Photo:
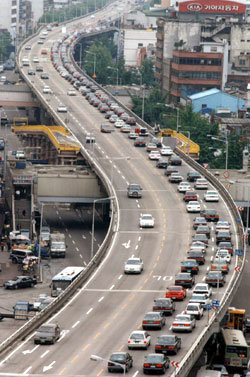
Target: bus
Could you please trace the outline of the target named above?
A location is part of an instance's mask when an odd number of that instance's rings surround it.
[[[240,330],[245,331],[245,327],[246,311],[245,309],[238,309],[234,307],[229,307],[225,316],[222,322],[223,327],[226,328],[236,329]]]
[[[246,369],[248,365],[248,345],[244,336],[244,334],[241,330],[229,329],[221,329],[222,339],[222,349],[224,356],[224,363],[226,367]]]
[[[51,289],[51,296],[54,297],[58,296],[59,293],[64,290],[85,270],[85,268],[83,267],[70,266],[65,268],[59,273],[52,278]]]

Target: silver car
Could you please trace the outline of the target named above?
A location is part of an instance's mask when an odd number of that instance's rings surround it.
[[[147,348],[149,347],[151,340],[151,338],[147,331],[141,331],[137,330],[139,331],[133,331],[130,335],[128,339],[128,349],[137,348],[149,349]]]
[[[165,324],[166,319],[165,318],[162,312],[150,312],[146,313],[142,322],[142,326],[143,330],[145,330],[149,328],[156,329],[162,329],[162,328]]]
[[[53,344],[59,339],[61,331],[59,325],[55,324],[44,324],[42,325],[41,325],[35,334],[34,339],[34,343],[37,344],[42,344],[51,343]]]
[[[196,325],[196,321],[194,316],[189,314],[180,314],[176,316],[172,324],[172,326],[171,328],[173,332],[192,332]]]

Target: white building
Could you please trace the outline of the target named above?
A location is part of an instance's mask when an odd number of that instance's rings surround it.
[[[43,14],[44,4],[44,0],[30,0],[32,5],[32,21],[33,27],[35,26],[40,18]]]
[[[152,49],[152,45],[154,48],[156,44],[156,30],[149,29],[145,30],[137,29],[123,29],[123,39],[124,53],[125,65],[130,66],[138,66],[140,58],[141,51],[143,47],[146,48],[147,52]],[[149,57],[151,56],[146,55]]]

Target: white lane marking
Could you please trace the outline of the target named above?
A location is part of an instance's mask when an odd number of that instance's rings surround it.
[[[86,236],[82,235],[82,238],[85,239],[86,239]]]
[[[136,377],[139,372],[140,371],[136,371],[132,377]]]
[[[214,237],[212,237],[212,242],[214,242]]]
[[[205,277],[206,279],[205,275],[202,280],[203,281],[205,281]]]
[[[28,373],[32,368],[32,366],[29,366],[24,372],[23,374],[26,375],[24,374],[28,374]]]
[[[68,232],[68,228],[65,228],[65,231]]]
[[[216,250],[214,249],[216,248],[212,247],[212,251]]]
[[[115,285],[113,285],[108,289],[111,290],[113,289]]]
[[[137,207],[140,208],[140,204],[137,204]]]
[[[209,271],[209,265],[207,268],[207,271]]]
[[[83,262],[86,267],[87,265],[86,261],[85,260],[84,262]]]
[[[94,308],[90,308],[86,313],[87,316],[93,309]]]
[[[211,256],[210,261],[213,261],[213,256]]]
[[[135,248],[136,251],[138,249],[138,245],[136,245]]]
[[[100,302],[104,299],[104,296],[103,296],[97,301]]]
[[[141,236],[138,237],[138,242],[140,242],[141,238]]]
[[[206,210],[207,208],[207,206],[205,204],[203,205]]]
[[[126,179],[124,175],[122,175],[122,178],[125,180]]]
[[[211,226],[212,232],[214,230],[214,226]]]
[[[75,244],[75,242],[76,241],[72,240],[72,243]]]
[[[79,252],[78,246],[77,248],[76,246],[76,251]]]
[[[83,258],[81,254],[80,253],[80,258]]]
[[[121,274],[118,279],[119,280],[124,276]]]
[[[71,234],[69,234],[69,238],[72,238]]]
[[[169,329],[170,332],[172,330],[172,326],[170,326]]]
[[[130,182],[126,181],[126,184],[129,185],[129,183]]]
[[[40,357],[41,358],[45,357],[50,351],[51,350],[48,350],[44,352]]]
[[[81,322],[79,320],[73,324],[72,327],[73,328],[74,328]]]

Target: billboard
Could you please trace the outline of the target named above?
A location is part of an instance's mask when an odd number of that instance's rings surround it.
[[[244,14],[246,9],[246,5],[244,4],[233,1],[213,0],[195,0],[193,1],[189,1],[179,2],[179,12],[184,13],[195,13],[230,14]]]

